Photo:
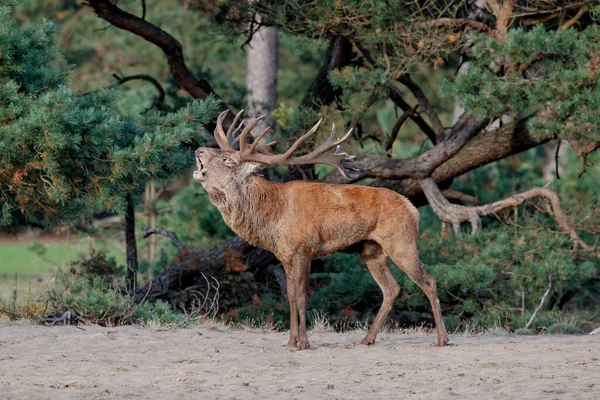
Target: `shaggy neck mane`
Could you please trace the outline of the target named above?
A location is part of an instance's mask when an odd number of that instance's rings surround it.
[[[225,193],[223,206],[219,207],[227,223],[234,231],[252,244],[271,249],[276,243],[278,235],[278,223],[283,210],[284,204],[277,186],[282,185],[276,182],[272,182],[260,176],[250,175],[247,181],[233,187]]]

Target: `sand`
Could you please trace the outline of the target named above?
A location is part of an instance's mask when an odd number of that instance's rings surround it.
[[[170,329],[131,327],[104,328],[95,326],[46,327],[0,320],[0,399],[188,399],[276,399],[434,399],[465,398],[482,399],[600,399],[600,336],[520,336],[508,335],[450,336],[451,346],[440,348],[432,346],[434,336],[381,334],[375,346],[358,345],[363,333],[311,332],[311,350],[297,351],[283,346],[287,341],[287,333],[237,331],[226,329]]]

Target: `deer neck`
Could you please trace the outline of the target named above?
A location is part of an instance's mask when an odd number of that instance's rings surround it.
[[[217,193],[208,192],[211,200],[217,207],[221,213],[226,223],[232,230],[252,244],[272,250],[276,243],[278,222],[283,211],[284,204],[279,187],[279,183],[269,181],[259,176],[252,175],[244,182],[231,186],[224,190]]]

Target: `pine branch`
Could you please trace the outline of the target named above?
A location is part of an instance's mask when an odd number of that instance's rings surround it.
[[[338,98],[341,93],[341,89],[335,89],[331,84],[329,80],[329,74],[331,70],[340,69],[350,64],[352,57],[352,45],[346,38],[340,37],[335,37],[331,39],[326,58],[310,86],[301,102],[300,107],[318,111],[324,105],[329,105]]]

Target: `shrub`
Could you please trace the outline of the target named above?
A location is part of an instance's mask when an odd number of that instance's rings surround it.
[[[550,334],[571,334],[569,335],[581,334],[581,331],[577,326],[560,322],[552,325],[547,328],[546,332]]]

